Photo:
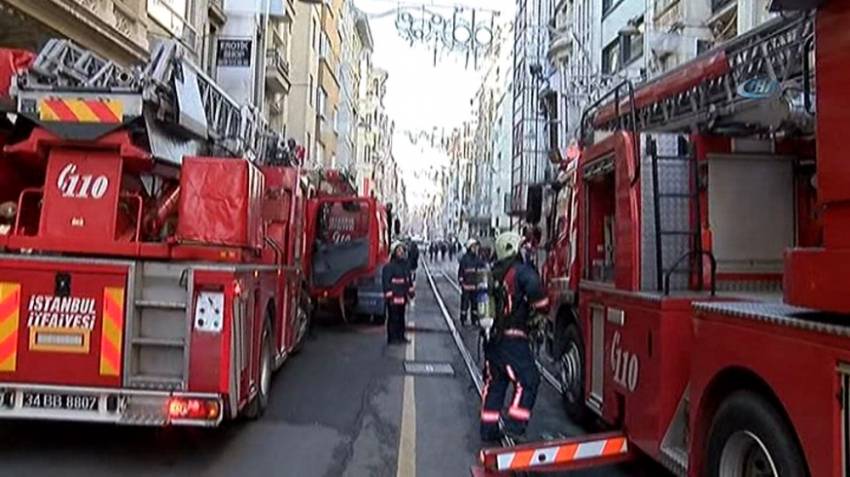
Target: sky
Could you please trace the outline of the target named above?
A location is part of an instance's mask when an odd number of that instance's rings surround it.
[[[412,145],[405,131],[430,131],[435,127],[449,131],[471,117],[470,101],[480,85],[483,68],[476,71],[472,64],[466,66],[464,57],[459,54],[442,55],[435,67],[433,49],[420,44],[412,45],[397,32],[395,11],[398,6],[427,6],[446,17],[452,17],[453,6],[499,11],[497,22],[508,23],[512,20],[515,0],[400,0],[354,0],[355,5],[369,16],[375,46],[372,59],[375,65],[388,71],[389,75],[385,105],[389,116],[396,121],[396,134],[394,138],[394,154],[403,172],[408,191],[408,201],[412,208],[430,202],[434,186],[426,177],[429,169],[449,162],[443,153],[426,147],[421,143]]]

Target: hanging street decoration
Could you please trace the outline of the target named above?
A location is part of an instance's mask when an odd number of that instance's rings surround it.
[[[479,69],[479,61],[492,54],[499,37],[499,28],[496,22],[499,15],[498,11],[474,8],[463,6],[411,5],[400,4],[396,9],[377,15],[369,15],[374,18],[394,15],[396,30],[412,46],[423,46],[432,50],[434,65],[446,55],[460,55],[464,60],[467,68]]]

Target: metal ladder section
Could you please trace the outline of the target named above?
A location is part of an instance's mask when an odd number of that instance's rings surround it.
[[[738,87],[750,79],[767,79],[781,85],[793,81],[809,90],[805,60],[812,47],[814,24],[813,17],[804,15],[786,18],[776,18],[705,53],[698,58],[709,62],[705,67],[715,69],[725,67],[725,70],[706,77],[697,83],[642,103],[638,107],[619,110],[603,124],[596,124],[596,129],[607,130],[622,128],[624,122],[641,131],[690,133],[694,127],[709,126],[720,117],[735,114],[748,99],[737,93]],[[638,92],[670,80],[671,85],[677,85],[676,78],[682,76],[684,70],[694,67],[695,60],[684,64],[638,87]]]
[[[191,269],[184,264],[175,264],[160,262],[141,262],[136,266],[135,283],[135,297],[127,327],[127,338],[125,346],[125,384],[132,388],[157,389],[185,389],[188,383],[189,331],[191,324],[187,314],[189,300],[192,295],[191,285],[192,281]]]
[[[698,187],[698,165],[690,144],[683,136],[670,134],[644,136],[646,145],[641,167],[650,174],[642,174],[642,202],[643,206],[642,235],[642,289],[653,289],[667,293],[671,290],[688,290],[691,277],[695,272],[699,281],[698,288],[702,289],[702,263],[701,234],[700,205]]]
[[[158,120],[170,125],[177,125],[186,129],[182,133],[193,135],[233,156],[263,163],[275,158],[284,146],[284,138],[270,128],[257,107],[239,104],[187,58],[184,47],[174,40],[163,41],[156,44],[147,64],[131,68],[121,66],[67,40],[51,39],[39,53],[29,71],[17,77],[15,87],[19,91],[34,92],[48,96],[63,92],[71,92],[81,95],[91,94],[100,97],[108,93],[139,94]]]

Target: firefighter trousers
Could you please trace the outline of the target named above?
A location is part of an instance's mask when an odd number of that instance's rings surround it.
[[[405,305],[391,305],[393,304],[387,306],[387,339],[389,343],[399,342],[405,339],[405,330],[406,326],[405,319]]]
[[[477,290],[469,290],[463,289],[461,295],[461,300],[460,321],[462,324],[471,320],[472,323],[477,324],[478,322],[476,296]]]
[[[485,370],[480,427],[481,438],[487,442],[499,439],[499,423],[509,383],[513,385],[513,395],[504,419],[505,431],[512,435],[523,435],[526,429],[537,395],[540,377],[527,339],[516,337],[503,337],[485,347]]]

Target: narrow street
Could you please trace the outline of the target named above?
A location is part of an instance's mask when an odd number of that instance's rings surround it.
[[[416,303],[409,314],[412,344],[407,347],[387,347],[383,327],[368,325],[319,325],[302,353],[285,364],[274,379],[272,401],[266,414],[258,422],[238,422],[219,429],[156,429],[25,421],[6,424],[0,434],[0,458],[3,462],[1,475],[75,476],[108,476],[120,467],[122,475],[289,476],[466,476],[479,451],[478,426],[479,399],[423,270],[419,272]],[[581,434],[582,430],[565,420],[556,391],[544,380],[528,437]],[[460,298],[448,279],[453,263],[432,264],[434,281],[450,313],[457,314]],[[659,470],[640,464],[615,469],[603,469],[572,474],[578,476],[659,476]],[[405,375],[405,361],[450,366],[452,375]],[[462,330],[464,340],[473,358],[478,358],[473,330]]]

